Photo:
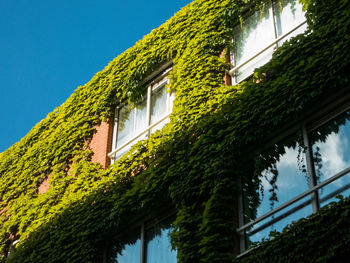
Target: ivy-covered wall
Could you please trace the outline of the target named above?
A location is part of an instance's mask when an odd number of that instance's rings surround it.
[[[271,62],[257,70],[251,79],[236,86],[225,86],[223,81],[224,73],[230,67],[220,55],[222,51],[231,47],[233,27],[238,24],[247,9],[264,8],[265,0],[196,0],[112,61],[87,84],[78,88],[67,100],[33,128],[24,138],[0,155],[0,263],[5,261],[10,240],[20,237],[16,253],[10,262],[101,262],[104,248],[110,244],[124,244],[115,237],[130,225],[130,218],[138,219],[146,215],[155,217],[166,210],[176,210],[175,230],[172,234],[172,245],[178,249],[178,262],[234,262],[236,247],[235,219],[238,190],[237,178],[242,175],[249,182],[252,160],[261,157],[253,150],[265,142],[265,137],[294,120],[303,118],[306,112],[316,111],[320,99],[336,95],[349,87],[350,63],[350,0],[303,0],[308,16],[309,29],[307,33],[290,40],[277,50]],[[151,136],[150,140],[138,143],[130,153],[105,170],[99,165],[91,162],[92,153],[87,146],[95,131],[94,127],[109,117],[117,103],[126,99],[131,103],[135,102],[143,92],[142,80],[166,61],[173,61],[169,89],[176,89],[176,98],[170,124]],[[349,253],[349,219],[345,216],[339,217],[335,228],[324,228],[324,238],[316,239],[317,233],[309,229],[334,220],[336,213],[348,214],[348,201],[346,200],[294,226],[293,231],[284,233],[242,261],[247,262],[259,262],[271,255],[271,262],[288,262],[284,248],[293,247],[292,255],[306,253],[311,246],[314,252],[310,261],[330,262],[339,251]],[[50,189],[43,194],[38,194],[38,186],[50,175]],[[264,160],[274,160],[282,147],[278,147]],[[340,230],[341,240],[327,239]],[[328,242],[331,248],[323,249],[319,242]],[[295,249],[293,234],[301,238]],[[281,240],[284,249],[275,250]]]

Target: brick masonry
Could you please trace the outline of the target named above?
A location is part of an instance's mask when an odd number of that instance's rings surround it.
[[[114,118],[110,118],[107,122],[103,122],[98,126],[96,128],[96,132],[93,137],[89,145],[89,148],[93,151],[92,162],[95,163],[100,163],[105,170],[110,164],[110,159],[107,155],[112,149],[113,126]]]
[[[49,190],[49,188],[50,174],[40,185],[38,189],[38,192],[41,194],[43,194]]]

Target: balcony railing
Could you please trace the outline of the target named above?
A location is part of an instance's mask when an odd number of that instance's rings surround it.
[[[290,215],[294,213],[304,207],[312,203],[312,195],[316,193],[320,189],[350,173],[350,167],[349,167],[320,183],[285,203],[254,220],[248,223],[241,226],[237,229],[243,239],[245,238],[245,231],[257,224],[270,217],[290,206],[294,204],[298,201],[310,195],[310,199],[302,203],[290,210],[278,216],[267,222],[250,232],[248,234],[253,234],[258,232],[268,227]],[[319,200],[322,202],[326,201],[340,193],[350,188],[350,182]],[[255,248],[252,248],[238,255],[239,258],[245,255]]]

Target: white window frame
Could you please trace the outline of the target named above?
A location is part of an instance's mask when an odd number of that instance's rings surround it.
[[[314,214],[318,212],[320,208],[320,204],[322,201],[326,201],[335,196],[336,193],[330,193],[333,194],[322,198],[319,197],[318,190],[324,187],[350,173],[350,167],[347,168],[335,174],[331,177],[319,183],[317,183],[312,154],[312,146],[309,142],[309,134],[313,131],[319,128],[324,124],[342,114],[350,110],[350,101],[337,108],[337,109],[324,117],[320,117],[318,120],[307,121],[300,126],[296,127],[295,131],[302,129],[303,141],[303,145],[306,149],[305,153],[307,173],[309,188],[308,190],[298,195],[274,209],[247,223],[244,223],[243,193],[241,189],[238,200],[239,219],[238,217],[239,227],[237,230],[240,236],[240,254],[236,257],[240,258],[249,253],[255,247],[248,249],[246,247],[246,230],[268,218],[271,217],[273,218],[256,229],[249,233],[254,234],[259,232],[290,215],[298,211],[304,207],[310,204],[312,205],[312,213]],[[275,219],[273,216],[277,213],[289,207],[307,196],[311,196],[310,200],[305,201],[299,205],[279,215]],[[348,184],[338,189],[337,193],[349,189],[350,185]],[[288,136],[283,138],[288,138]]]
[[[175,96],[175,91],[167,92],[167,111],[163,117],[155,122],[156,123],[151,124],[151,99],[152,93],[158,89],[163,87],[169,84],[169,80],[167,76],[172,68],[169,68],[164,71],[157,77],[151,81],[147,87],[146,93],[147,107],[147,127],[138,133],[120,146],[117,145],[118,127],[118,119],[119,111],[126,105],[120,105],[116,107],[115,112],[115,117],[113,130],[113,134],[112,151],[106,155],[111,158],[112,162],[116,161],[116,155],[123,149],[139,139],[141,136],[146,135],[148,139],[149,135],[150,136],[152,128],[156,127],[156,126],[169,118],[172,112],[172,108],[170,107],[171,103],[172,96]],[[136,122],[136,112],[135,110],[134,125],[134,130],[137,127]]]
[[[229,71],[229,75],[231,76],[233,84],[237,84],[245,80],[250,77],[253,73],[253,72],[246,77],[239,81],[237,81],[236,72],[256,58],[268,51],[270,48],[275,47],[276,50],[279,42],[285,39],[289,36],[294,32],[306,24],[307,24],[307,21],[305,20],[297,25],[289,31],[284,34],[280,36],[278,36],[276,25],[277,23],[276,19],[277,19],[275,14],[274,13],[274,7],[276,0],[271,0],[270,2],[271,6],[269,8],[269,12],[272,19],[271,19],[273,26],[275,40],[259,51],[248,58],[248,59],[237,65],[235,63],[234,51],[231,52],[231,63],[234,67]],[[258,67],[262,66],[263,65],[259,65]]]

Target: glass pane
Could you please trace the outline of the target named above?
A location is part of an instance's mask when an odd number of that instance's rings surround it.
[[[140,229],[138,228],[137,230],[133,232],[124,240],[125,244],[120,247],[114,247],[113,249],[114,251],[114,256],[116,253],[116,256],[111,257],[109,262],[114,263],[139,263],[140,261]]]
[[[131,142],[130,144],[126,146],[120,150],[115,153],[114,160],[117,160],[128,151],[129,151],[132,145]]]
[[[169,100],[167,111],[167,115],[168,114],[172,112],[173,105],[173,102],[175,98],[175,93],[173,90],[169,95],[168,101]],[[151,132],[152,133],[163,128],[165,124],[169,122],[170,121],[169,117],[158,124],[150,130]]]
[[[147,100],[144,100],[136,106],[136,120],[135,135],[136,135],[143,131],[148,127],[147,112]]]
[[[235,27],[234,31],[234,35],[236,47],[234,57],[236,66],[241,64],[262,50],[272,42],[274,41],[275,37],[272,18],[270,14],[270,8],[267,6],[262,14],[259,10],[253,14],[246,19],[243,24],[243,28],[239,25]],[[238,82],[242,80],[251,74],[255,68],[261,66],[270,60],[271,56],[273,52],[273,47],[261,55],[253,60],[236,72],[236,77]]]
[[[294,28],[301,23],[306,20],[305,14],[302,9],[302,5],[296,0],[279,0],[274,5],[274,10],[276,17],[276,27],[278,36],[285,34]],[[289,38],[303,32],[307,28],[306,24],[301,32],[292,33]]]
[[[121,146],[122,145],[132,137],[134,133],[134,109],[131,105],[127,105],[119,110],[118,126],[117,141],[117,147]]]
[[[152,92],[151,103],[151,124],[153,124],[158,121],[167,114],[167,93],[164,85],[158,89]]]
[[[244,194],[245,205],[244,217],[246,223],[262,216],[270,211],[309,189],[305,160],[305,156],[303,148],[296,143],[294,147],[284,147],[284,153],[280,155],[276,163],[272,165],[261,173],[259,190],[257,186],[256,195],[259,195],[260,204],[254,206]],[[249,235],[248,244],[252,242],[260,241],[263,237],[267,237],[270,231],[274,230],[279,231],[283,229],[288,224],[312,213],[310,206],[310,196],[304,199],[304,206],[297,209],[287,217],[269,225],[265,228],[257,229],[267,222],[274,218],[278,218],[281,214],[291,210],[301,204],[300,203],[294,204],[254,226],[250,231],[259,231]]]
[[[309,189],[307,175],[305,168],[305,159],[303,149],[298,145],[294,148],[284,148],[285,153],[281,156],[275,166],[270,167],[262,172],[261,187],[259,195],[261,202],[257,210],[257,217],[259,217],[282,204],[290,200],[300,194],[308,190]],[[277,174],[276,187],[275,191],[276,196],[274,196],[272,189],[273,188],[272,183],[276,174]]]
[[[310,134],[310,142],[312,145],[313,159],[317,181],[321,182],[333,176],[339,172],[350,166],[350,110],[338,116],[325,124]],[[349,196],[349,190],[348,186],[350,182],[350,176],[346,175],[321,189],[319,192],[320,200],[325,204],[335,200],[334,195],[341,194],[345,196]],[[341,193],[336,192],[340,189]]]
[[[140,136],[141,137],[136,138],[133,140],[126,146],[120,150],[116,152],[114,159],[115,158],[114,160],[117,160],[123,156],[126,152],[130,150],[132,146],[138,142],[138,141],[147,139],[147,132],[146,132],[144,133]]]
[[[168,109],[168,113],[172,112],[172,110],[174,103],[175,95],[175,91],[171,91],[169,101]]]
[[[153,133],[158,130],[162,129],[165,125],[167,122],[168,124],[170,120],[171,119],[167,118],[161,122],[151,129],[150,132]]]
[[[340,200],[336,196],[340,195],[344,197],[349,197],[350,195],[350,174],[347,174],[340,178],[324,187],[319,190],[320,202],[321,207],[325,206],[326,205],[331,202]]]
[[[277,213],[273,216],[271,216],[257,224],[252,227],[247,235],[247,248],[251,247],[256,242],[260,241],[264,238],[268,238],[271,231],[276,231],[281,232],[285,226],[294,222],[301,218],[307,217],[312,214],[311,198],[308,196],[290,206],[284,209]],[[276,220],[276,222],[272,222],[272,220]]]
[[[146,263],[165,263],[163,262],[172,263],[177,263],[177,252],[171,249],[170,239],[169,235],[173,228],[171,224],[173,220],[172,218],[166,220],[161,223],[154,226],[146,231]]]

